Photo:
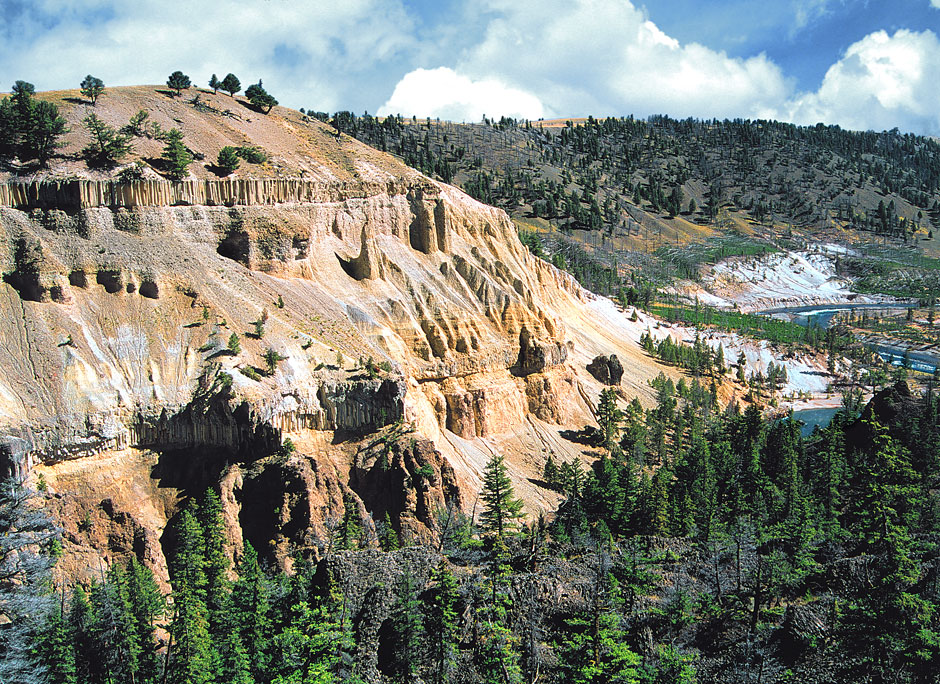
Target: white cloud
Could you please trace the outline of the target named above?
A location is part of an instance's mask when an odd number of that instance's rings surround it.
[[[785,101],[791,87],[778,67],[763,55],[741,60],[696,44],[683,45],[659,29],[641,10],[622,0],[491,0],[483,7],[495,13],[480,42],[462,55],[452,71],[471,82],[499,81],[511,92],[537,95],[546,116],[607,115],[667,113],[677,116],[759,116]],[[445,102],[446,93],[427,89],[413,91],[408,104],[418,112],[460,107],[467,98],[457,91],[453,104]],[[414,71],[398,85],[416,81]],[[382,109],[394,109],[392,99]],[[487,103],[487,111],[497,112]]]
[[[390,98],[379,110],[380,115],[402,114],[408,116],[417,115],[456,121],[481,121],[484,115],[491,117],[508,116],[516,118],[538,119],[544,116],[543,106],[537,97],[525,91],[509,87],[495,79],[472,80],[446,67],[433,69],[418,69],[409,73],[399,82]]]
[[[872,33],[850,46],[843,57],[829,68],[818,91],[795,97],[780,113],[789,120],[807,124],[819,122],[834,123],[853,129],[889,129],[894,127],[934,135],[940,134],[940,93],[936,86],[940,81],[940,42],[932,31],[917,32],[900,29],[892,35],[884,31]]]
[[[930,2],[931,6],[935,8],[940,9],[940,0],[931,0]]]
[[[212,73],[235,72],[246,86],[262,77],[266,88],[282,102],[328,110],[347,108],[362,97],[364,86],[371,89],[386,75],[380,69],[416,49],[413,23],[399,0],[348,0],[342,4],[301,0],[214,0],[200,3],[187,0],[43,0],[28,5],[9,22],[17,29],[6,33],[0,27],[0,70],[12,80],[20,78],[34,82],[39,89],[75,88],[86,73],[96,74],[108,84],[162,83],[170,72],[180,69],[204,86]]]

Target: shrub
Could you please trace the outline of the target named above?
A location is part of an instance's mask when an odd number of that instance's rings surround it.
[[[143,170],[145,165],[143,161],[138,160],[133,164],[121,170],[118,175],[118,181],[124,183],[143,180],[144,178],[144,174]]]
[[[260,148],[251,146],[237,147],[235,153],[240,157],[249,163],[256,164],[261,164],[267,161],[268,157],[264,150]]]
[[[218,157],[217,164],[224,175],[229,175],[237,169],[240,163],[236,148],[229,146],[225,146],[220,151]]]

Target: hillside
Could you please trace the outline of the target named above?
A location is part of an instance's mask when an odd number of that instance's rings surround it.
[[[4,276],[0,338],[0,410],[8,464],[43,474],[67,523],[66,567],[93,567],[86,556],[123,556],[135,549],[165,576],[161,533],[184,497],[221,484],[231,539],[239,546],[243,535],[279,563],[326,538],[329,522],[355,506],[367,522],[388,515],[400,533],[423,539],[435,530],[437,510],[452,506],[473,510],[484,465],[494,452],[503,453],[531,515],[554,505],[559,496],[538,481],[548,454],[560,461],[580,457],[582,446],[559,435],[591,423],[601,385],[585,368],[599,354],[617,354],[625,369],[620,392],[652,399],[649,381],[662,370],[636,344],[649,319],[629,320],[609,302],[584,291],[571,277],[528,253],[506,213],[484,205],[298,113],[276,107],[268,116],[242,110],[238,118],[195,109],[191,102],[141,87],[109,90],[97,103],[96,115],[116,125],[142,107],[152,107],[152,118],[182,125],[187,146],[209,159],[222,144],[260,145],[270,154],[267,165],[239,168],[236,180],[213,180],[194,162],[194,179],[173,184],[158,179],[109,184],[71,155],[86,142],[76,123],[88,108],[69,94],[55,94],[72,126],[62,156],[29,176],[41,201],[26,193],[23,206],[0,208]],[[127,161],[152,159],[158,142],[140,138]],[[234,106],[229,97],[202,94],[201,101]],[[77,204],[52,205],[74,190]],[[278,200],[290,188],[303,200]],[[279,173],[292,174],[273,186],[267,179]]]
[[[219,151],[226,146],[260,148],[268,158],[263,164],[251,164],[244,161],[233,176],[249,178],[299,178],[324,181],[379,180],[401,173],[401,165],[388,156],[353,141],[291,109],[276,106],[268,116],[254,108],[243,98],[192,87],[178,97],[164,86],[133,86],[107,89],[94,106],[76,90],[37,93],[37,99],[54,103],[70,129],[63,138],[63,146],[44,169],[33,164],[19,165],[8,160],[0,165],[0,181],[23,181],[56,178],[112,179],[139,160],[145,163],[143,173],[145,179],[160,179],[159,162],[164,145],[161,134],[173,128],[182,131],[184,143],[197,158],[189,168],[189,178],[214,179],[222,177],[215,166]],[[80,153],[91,141],[91,135],[84,121],[91,113],[116,130],[124,129],[135,115],[142,110],[149,113],[138,135],[131,135],[131,151],[114,166],[94,169]]]

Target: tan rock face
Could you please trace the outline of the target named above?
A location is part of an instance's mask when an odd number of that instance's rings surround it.
[[[556,436],[560,426],[581,427],[591,419],[591,403],[601,386],[572,362],[572,355],[619,352],[636,387],[659,371],[622,347],[633,343],[585,305],[590,298],[569,277],[527,253],[506,214],[476,202],[454,189],[408,173],[389,182],[332,188],[302,202],[249,205],[134,206],[134,193],[121,194],[125,207],[0,209],[0,266],[6,275],[0,296],[0,433],[25,439],[60,498],[57,509],[73,528],[66,550],[76,567],[88,559],[136,553],[165,573],[163,529],[185,496],[220,487],[232,544],[239,549],[242,535],[284,565],[297,549],[321,550],[351,501],[368,522],[389,514],[397,530],[413,539],[434,535],[437,512],[451,505],[473,508],[485,460],[497,449],[504,452],[533,511],[553,501],[524,478],[539,473],[547,450],[564,459],[578,451]],[[100,469],[117,467],[121,486],[102,480]],[[289,436],[297,450],[284,453],[279,445]],[[166,190],[150,186],[147,197],[161,198]],[[392,446],[374,439],[396,433]]]

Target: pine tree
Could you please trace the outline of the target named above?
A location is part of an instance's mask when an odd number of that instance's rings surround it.
[[[523,502],[515,497],[511,481],[504,463],[503,455],[494,454],[487,464],[483,474],[483,490],[481,494],[484,504],[484,509],[481,516],[481,527],[485,533],[501,540],[505,535],[513,533],[518,525],[518,521],[524,517]]]
[[[278,105],[278,101],[263,88],[261,80],[257,84],[249,86],[245,91],[245,95],[251,104],[259,108],[263,113],[268,114],[274,106]]]
[[[229,595],[231,588],[228,580],[229,560],[225,551],[225,527],[223,519],[221,502],[215,491],[210,488],[205,493],[199,511],[199,521],[203,530],[206,585],[206,604],[210,635],[219,640],[227,621],[226,616],[230,609]]]
[[[118,163],[132,151],[132,145],[130,136],[119,132],[92,113],[87,116],[83,121],[91,137],[91,142],[82,150],[82,154],[90,166],[103,167],[111,167]]]
[[[158,684],[161,672],[157,642],[155,637],[156,621],[165,614],[166,606],[165,598],[158,588],[151,571],[137,561],[136,557],[132,556],[127,569],[127,592],[130,608],[134,621],[134,636],[138,643],[139,675],[136,681],[140,684]]]
[[[188,89],[191,85],[191,79],[180,71],[174,71],[169,77],[167,81],[167,86],[172,89],[177,91],[177,96],[181,95],[181,91],[184,89]]]
[[[37,641],[36,649],[40,666],[44,672],[46,684],[77,684],[75,664],[75,654],[72,642],[72,636],[67,622],[60,607],[56,607],[48,617]]]
[[[104,82],[100,79],[89,74],[82,81],[80,85],[81,93],[92,101],[92,106],[95,106],[98,98],[104,92],[105,88]]]
[[[356,499],[351,493],[347,492],[344,495],[344,512],[339,531],[339,540],[341,549],[348,550],[355,548],[362,538],[362,520]]]
[[[32,650],[45,616],[53,610],[55,598],[49,591],[51,581],[50,573],[55,560],[51,552],[58,541],[58,532],[46,516],[42,506],[36,505],[35,494],[12,478],[0,481],[0,579],[0,612],[4,617],[4,623],[0,629],[0,681],[28,684],[41,682],[45,670],[35,658]]]
[[[29,123],[24,135],[21,156],[21,160],[36,159],[41,166],[45,166],[56,150],[65,145],[58,140],[63,135],[69,131],[64,118],[60,116],[58,108],[55,104],[45,101],[38,101],[33,104]]]
[[[235,93],[239,92],[241,89],[241,85],[239,79],[234,74],[230,73],[225,76],[220,85],[220,86],[223,91],[228,92],[233,98]]]
[[[249,656],[252,675],[256,681],[264,681],[267,672],[270,619],[269,592],[264,575],[259,564],[258,556],[251,544],[246,541],[237,569],[238,578],[232,587],[232,623],[238,630],[242,645],[250,645]]]
[[[396,681],[405,683],[412,682],[422,667],[425,634],[421,616],[420,603],[417,599],[414,582],[409,570],[407,568],[396,585],[396,600],[390,616],[393,637],[391,645],[393,653],[389,669]]]
[[[190,504],[180,515],[177,525],[177,542],[171,565],[171,581],[173,585],[174,616],[170,629],[173,641],[168,680],[173,684],[207,684],[214,681],[213,673],[215,661],[208,628],[206,602],[206,586],[204,533]]]
[[[94,684],[102,679],[97,656],[97,645],[95,641],[96,617],[84,589],[79,586],[74,589],[70,605],[68,622],[74,650],[76,680],[77,684]]]
[[[617,394],[612,388],[607,388],[601,391],[597,414],[597,419],[601,435],[602,445],[611,455],[615,455],[619,450],[619,445],[617,441],[624,415],[617,405]]]
[[[445,561],[441,562],[433,572],[431,579],[431,588],[427,595],[424,612],[425,616],[424,629],[428,639],[429,663],[429,679],[436,684],[445,684],[450,681],[456,664],[457,650],[457,611],[458,589],[456,580],[448,568]]]
[[[396,550],[400,548],[400,543],[398,535],[392,524],[388,511],[386,511],[381,526],[381,532],[379,536],[379,544],[381,549],[387,552]]]
[[[238,156],[236,148],[231,146],[225,146],[220,150],[217,161],[217,165],[224,175],[229,175],[235,171],[240,165],[240,160]]]
[[[221,86],[221,83],[214,72],[209,79],[208,85],[216,94]]]
[[[162,153],[162,159],[167,169],[167,174],[172,180],[181,181],[187,174],[188,165],[193,161],[193,157],[183,142],[182,138],[182,134],[178,129],[174,128],[166,133],[166,144]]]
[[[105,583],[93,585],[90,594],[90,602],[95,618],[92,635],[98,667],[109,681],[137,681],[140,665],[140,641],[136,637],[136,625],[128,597],[126,574],[117,564],[110,566]]]
[[[598,565],[589,598],[589,603],[582,616],[569,620],[566,632],[571,635],[559,647],[563,681],[578,684],[616,682],[626,684],[634,684],[640,681],[638,668],[641,659],[626,646],[627,634],[622,627],[618,609],[621,602],[619,588],[602,555],[597,559]]]

